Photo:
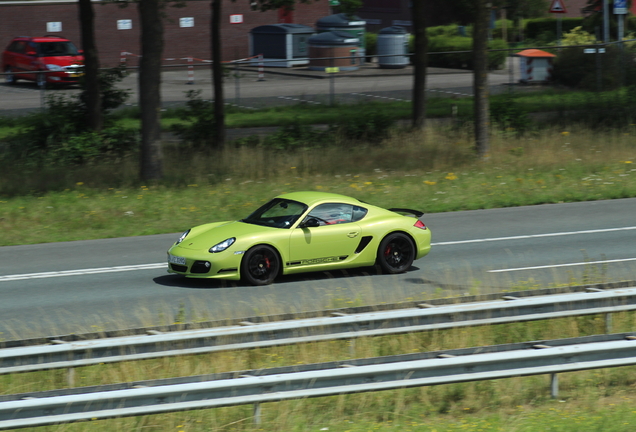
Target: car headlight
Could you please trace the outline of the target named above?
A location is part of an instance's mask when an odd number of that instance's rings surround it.
[[[177,245],[181,243],[187,236],[190,232],[190,229],[186,230],[188,231],[183,232],[176,242],[175,245]]]
[[[225,250],[231,246],[235,241],[235,238],[229,238],[208,249],[210,253],[216,253],[221,252]]]
[[[54,71],[59,72],[64,71],[64,70],[61,66],[54,64],[46,64],[46,68],[51,71]]]

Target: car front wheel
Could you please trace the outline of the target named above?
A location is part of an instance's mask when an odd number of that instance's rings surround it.
[[[385,237],[382,241],[379,247],[377,257],[377,262],[384,272],[391,274],[402,273],[410,268],[415,258],[415,247],[412,240],[406,235],[401,233],[393,233]]]
[[[241,262],[241,276],[244,281],[252,285],[259,286],[271,284],[274,280],[280,271],[280,261],[277,253],[273,248],[265,245],[260,245],[252,248],[247,251]]]
[[[11,67],[8,66],[5,70],[5,83],[10,85],[15,84],[15,83],[17,80],[15,76],[12,71]]]

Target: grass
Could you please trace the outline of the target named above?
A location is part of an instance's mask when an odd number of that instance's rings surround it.
[[[636,197],[636,150],[633,131],[596,132],[576,124],[565,130],[552,128],[518,137],[504,131],[492,136],[488,161],[478,161],[473,156],[470,130],[444,128],[430,129],[424,133],[398,131],[378,146],[350,143],[344,152],[338,145],[315,150],[278,151],[256,146],[235,146],[222,152],[190,153],[168,146],[165,150],[165,179],[159,184],[139,184],[135,157],[112,164],[59,169],[54,168],[31,170],[7,167],[0,176],[5,195],[0,197],[0,224],[3,229],[0,245],[12,245],[178,232],[194,225],[216,220],[230,220],[243,217],[265,200],[281,193],[299,190],[320,190],[350,195],[381,206],[405,206],[420,209],[428,213],[539,204]]]
[[[30,168],[7,166],[0,172],[0,246],[177,232],[199,223],[240,218],[274,195],[295,190],[320,190],[346,194],[386,207],[398,205],[435,212],[619,198],[636,197],[636,148],[632,129],[596,130],[582,124],[536,129],[522,135],[508,129],[493,130],[488,160],[474,159],[470,127],[431,127],[424,133],[395,130],[387,140],[375,145],[352,142],[336,137],[336,145],[315,149],[301,146],[296,151],[278,151],[259,145],[234,145],[222,152],[193,152],[167,142],[164,149],[165,180],[155,184],[141,184],[137,178],[138,163],[134,156],[111,163],[71,168]],[[560,400],[549,399],[549,377],[540,376],[265,404],[263,408],[263,427],[252,426],[252,406],[247,406],[53,426],[45,430],[241,431],[245,430],[366,432],[371,431],[462,431],[479,432],[502,431],[633,431],[636,425],[634,367],[627,367],[560,374]],[[90,385],[344,359],[352,356],[347,341],[253,351],[244,351],[87,367],[76,370],[77,386]],[[356,341],[356,358],[420,351],[603,333],[604,320],[598,316],[513,325],[442,331]],[[7,394],[66,387],[65,370],[0,376],[0,392]],[[322,123],[323,118],[305,114],[299,107],[296,113],[241,113],[231,124],[270,125],[296,121]],[[634,313],[621,313],[614,316],[614,331],[631,331],[634,327]],[[551,106],[553,96],[544,94],[536,105]],[[450,112],[451,99],[441,103],[440,112]],[[1,123],[0,134],[14,126]],[[386,104],[389,111],[398,107]]]
[[[409,430],[414,432],[435,431],[626,431],[633,430],[636,419],[633,403],[636,399],[634,373],[636,368],[631,366],[559,374],[559,399],[550,399],[550,376],[534,376],[348,395],[264,404],[262,410],[264,428],[252,426],[252,409],[251,405],[189,412],[100,421],[62,426],[63,430],[131,430],[135,429],[201,431],[241,431],[246,430],[289,431],[313,431],[320,430],[360,432]],[[335,341],[253,350],[237,351],[83,367],[75,369],[76,386],[83,386],[265,368],[395,354],[498,344],[526,340],[541,340],[603,333],[605,321],[603,316],[587,316],[516,324],[442,330],[385,337],[356,339],[354,354],[349,341]],[[4,376],[0,377],[0,389],[5,394],[66,388],[66,369]],[[632,311],[613,314],[614,331],[628,331],[634,327],[636,316]]]

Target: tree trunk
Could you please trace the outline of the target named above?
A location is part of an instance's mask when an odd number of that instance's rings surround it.
[[[212,0],[211,6],[212,10],[211,29],[212,65],[212,74],[214,97],[214,116],[216,135],[216,146],[223,149],[226,139],[226,133],[224,107],[223,78],[223,70],[221,48],[221,35],[220,31],[221,23],[221,4],[222,0]]]
[[[475,148],[478,156],[484,159],[488,157],[489,143],[489,102],[488,73],[488,28],[491,4],[488,0],[476,0],[476,18],[473,30],[473,56],[474,78],[474,120]]]
[[[102,130],[103,126],[103,116],[101,106],[101,95],[99,79],[99,61],[94,34],[94,13],[91,0],[79,0],[79,16],[81,28],[81,39],[84,58],[84,98],[86,105],[86,119],[88,127],[92,130],[98,132]]]
[[[412,127],[418,129],[423,129],[425,125],[426,115],[426,86],[427,60],[427,55],[428,43],[426,31],[426,15],[425,6],[426,0],[414,0],[412,3],[412,17],[414,32],[414,45],[413,64],[414,66],[412,104]]]
[[[141,112],[141,137],[140,176],[142,180],[157,180],[161,178],[163,173],[162,162],[160,117],[161,103],[160,91],[161,87],[161,64],[164,41],[163,39],[162,6],[162,0],[139,0],[138,7],[141,24],[141,55],[139,73],[139,104]]]

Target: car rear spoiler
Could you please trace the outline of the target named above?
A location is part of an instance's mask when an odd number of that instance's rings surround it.
[[[391,208],[387,210],[398,213],[406,213],[411,214],[419,218],[423,216],[424,214],[423,212],[416,210],[401,208]]]

